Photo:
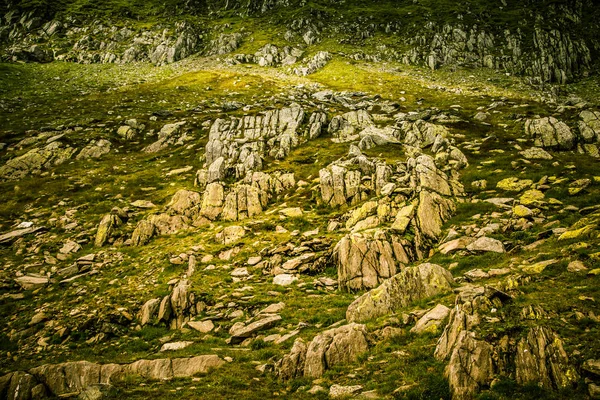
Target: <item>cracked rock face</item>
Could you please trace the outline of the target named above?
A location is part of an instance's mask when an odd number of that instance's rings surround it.
[[[471,398],[479,391],[481,387],[486,386],[494,375],[494,364],[492,358],[494,347],[482,340],[477,340],[471,333],[464,331],[459,336],[457,343],[450,357],[450,360],[445,372],[450,384],[454,398]]]
[[[348,290],[356,290],[375,287],[386,279],[395,275],[400,268],[400,263],[396,261],[406,257],[400,249],[394,254],[393,239],[388,239],[382,231],[381,234],[371,235],[358,233],[345,236],[334,248],[334,256],[338,271],[338,278],[339,286]],[[405,264],[410,260],[404,259]]]
[[[260,115],[254,116],[245,116],[241,118],[217,119],[213,124],[210,130],[208,143],[206,147],[206,163],[208,167],[223,156],[227,170],[232,170],[234,176],[239,177],[245,176],[247,172],[259,171],[262,167],[262,158],[268,155],[277,158],[283,158],[300,143],[300,134],[298,130],[305,117],[304,111],[300,105],[294,103],[287,108],[267,111]]]
[[[542,327],[538,326],[530,329],[526,337],[522,338],[517,345],[515,362],[516,368],[516,379],[519,384],[529,384],[533,383],[549,389],[556,389],[568,387],[573,384],[578,380],[579,376],[575,369],[569,364],[569,359],[563,347],[562,341],[557,334],[547,327]]]
[[[360,110],[356,111],[352,111],[339,116],[334,117],[331,121],[328,129],[329,133],[333,135],[336,141],[343,143],[344,142],[350,142],[359,139],[360,137],[359,133],[368,127],[374,125],[373,121],[369,113],[364,110]]]

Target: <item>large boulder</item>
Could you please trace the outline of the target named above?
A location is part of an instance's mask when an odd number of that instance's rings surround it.
[[[208,184],[204,192],[203,197],[200,214],[210,220],[215,220],[219,216],[223,209],[224,200],[225,198],[223,185],[219,182],[214,182]]]
[[[352,323],[325,331],[315,337],[307,346],[301,339],[297,339],[292,348],[291,352],[276,364],[276,371],[281,379],[291,379],[297,377],[320,378],[329,369],[337,365],[349,364],[356,361],[360,355],[369,350],[368,334],[365,325]]]
[[[526,134],[534,140],[534,144],[539,147],[550,148],[557,148],[567,150],[574,148],[576,138],[567,125],[553,117],[544,117],[546,118],[530,119],[525,122],[525,128]]]
[[[446,127],[421,120],[416,121],[402,121],[399,127],[400,129],[397,135],[402,142],[409,146],[420,148],[426,148],[433,145],[439,135],[444,138],[448,136],[449,133]]]
[[[581,120],[578,125],[579,129],[580,135],[584,142],[589,143],[600,143],[600,111],[593,111],[585,110],[580,113]]]
[[[409,306],[417,301],[450,291],[453,278],[450,272],[438,265],[427,263],[414,267],[410,267],[386,281],[378,287],[366,293],[354,301],[348,308],[346,315],[347,320],[353,322],[362,322],[389,314],[400,308]]]
[[[352,171],[335,164],[320,170],[319,175],[320,181],[321,197],[324,203],[332,207],[350,204],[355,204],[361,200],[360,192],[361,178],[361,173],[357,170]]]
[[[86,147],[84,147],[76,157],[77,160],[87,159],[91,158],[96,159],[100,158],[103,155],[109,153],[111,148],[111,142],[105,139],[100,139],[96,141],[95,140],[91,141]]]
[[[85,361],[79,361],[77,362],[69,362],[61,364],[53,364],[45,365],[30,370],[30,373],[46,386],[53,395],[58,396],[81,392],[86,387],[93,384],[99,384],[101,381],[101,365]]]

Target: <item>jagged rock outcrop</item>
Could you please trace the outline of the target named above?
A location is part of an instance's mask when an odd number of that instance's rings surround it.
[[[596,158],[600,158],[600,151],[598,147],[600,144],[600,112],[598,111],[585,110],[580,113],[580,120],[578,124],[579,136],[579,142],[578,151],[581,153],[585,153]]]
[[[368,333],[365,325],[352,323],[325,331],[318,335],[307,345],[300,339],[296,340],[290,353],[283,357],[276,365],[276,374],[282,379],[291,379],[297,377],[319,378],[329,369],[337,365],[342,365],[355,362],[360,355],[369,350]]]
[[[453,398],[464,399],[473,398],[476,393],[482,388],[488,386],[495,373],[495,369],[493,359],[493,346],[483,340],[477,340],[472,332],[464,331],[459,334],[457,342],[451,355],[450,360],[445,372],[452,390]]]
[[[240,33],[233,33],[231,34],[221,34],[210,42],[207,48],[206,55],[221,55],[233,52],[241,45],[244,36]]]
[[[343,205],[353,205],[359,202],[367,199],[371,196],[379,194],[384,186],[387,185],[392,174],[391,167],[385,163],[377,160],[372,161],[360,153],[357,157],[352,157],[345,161],[334,163],[325,168],[320,170],[319,175],[321,199],[326,204],[332,207]]]
[[[167,235],[176,233],[182,230],[191,228],[200,216],[200,208],[202,203],[202,199],[200,194],[196,192],[185,190],[180,190],[175,194],[166,208],[166,212],[152,215],[146,219],[139,221],[132,235],[132,246],[138,246],[146,244],[151,237],[155,235]]]
[[[288,66],[296,63],[303,54],[303,50],[287,46],[280,48],[272,44],[267,44],[253,54],[237,54],[227,60],[230,64],[249,63],[257,64],[262,67],[269,66]]]
[[[209,141],[206,147],[206,167],[210,170],[212,164],[216,162],[223,163],[219,159],[223,156],[224,162],[225,176],[243,177],[249,172],[261,171],[263,164],[263,158],[267,156],[281,159],[288,155],[290,151],[304,141],[300,127],[305,117],[305,112],[300,105],[293,103],[289,107],[275,110],[271,110],[255,116],[247,115],[241,118],[232,117],[228,120],[222,119],[217,119],[210,128]]]
[[[547,327],[537,326],[530,329],[526,336],[521,339],[517,345],[515,362],[516,370],[516,379],[519,384],[535,384],[548,389],[559,389],[568,387],[576,383],[579,377],[576,370],[570,365],[568,356],[563,347],[562,341],[556,333]]]
[[[351,111],[347,113],[333,117],[328,127],[328,131],[334,138],[337,142],[350,142],[360,138],[359,133],[366,128],[375,125],[369,113],[365,110],[362,109],[357,111]]]
[[[454,281],[450,272],[438,265],[426,263],[415,267],[409,267],[391,278],[386,280],[378,287],[366,293],[354,301],[348,308],[345,316],[348,321],[364,322],[393,312],[397,309],[408,306],[417,301],[450,291],[451,285]]]
[[[179,329],[194,316],[198,314],[198,310],[205,306],[201,301],[197,302],[195,294],[191,290],[190,281],[183,279],[176,282],[172,288],[171,293],[161,299],[151,299],[144,303],[139,312],[138,317],[142,325],[156,322],[165,324],[172,329]]]
[[[247,174],[243,180],[228,188],[221,182],[213,182],[205,186],[204,194],[188,190],[178,190],[162,213],[151,215],[143,220],[139,221],[132,235],[131,244],[136,247],[146,244],[154,236],[170,235],[183,230],[205,225],[215,220],[236,221],[254,217],[265,210],[270,200],[296,185],[294,174],[277,172],[270,174],[256,172]]]
[[[69,362],[60,364],[49,364],[34,368],[26,372],[12,372],[0,378],[0,392],[6,399],[39,399],[51,397],[72,397],[81,393],[88,387],[98,385],[107,385],[121,380],[128,376],[138,376],[144,379],[153,380],[169,380],[176,378],[192,377],[197,374],[203,374],[224,364],[224,361],[215,355],[203,355],[189,358],[160,359],[150,360],[140,360],[130,364],[100,364],[84,361]]]
[[[111,210],[111,213],[105,215],[101,220],[99,224],[97,229],[94,243],[96,247],[101,247],[108,242],[111,237],[117,228],[121,225],[128,219],[127,213],[123,210],[117,207],[116,207]]]
[[[42,25],[32,21],[40,21],[39,17],[9,13],[4,28],[11,33],[5,38],[0,37],[5,43],[3,55],[11,61],[49,62],[55,60],[82,63],[115,63],[150,62],[159,65],[175,62],[196,53],[200,48],[202,32],[200,28],[187,22],[178,22],[166,28],[160,25],[146,29],[136,31],[128,27],[107,26],[99,21],[83,21],[68,17],[63,20],[54,20]]]
[[[70,159],[76,153],[76,149],[59,141],[53,141],[43,147],[35,148],[20,156],[8,160],[5,165],[0,167],[0,179],[5,180],[14,180],[21,179],[28,175],[36,174],[40,174],[42,171],[61,164]]]
[[[575,383],[580,377],[570,363],[559,336],[549,328],[544,326],[536,326],[529,329],[527,335],[513,338],[507,335],[495,341],[485,340],[478,335],[478,326],[485,317],[484,314],[502,307],[504,303],[511,301],[510,295],[492,287],[464,286],[460,291],[454,308],[450,314],[448,323],[437,344],[435,355],[439,360],[450,360],[445,372],[454,396],[460,398],[472,398],[483,388],[487,388],[493,380],[500,376],[512,376],[520,385],[537,384],[546,389],[553,390],[567,387]],[[526,307],[520,314],[520,320],[537,319],[547,315],[540,307]]]
[[[293,69],[294,74],[300,76],[304,76],[312,74],[326,66],[331,57],[330,53],[326,51],[320,51],[307,61],[306,65],[301,65]]]

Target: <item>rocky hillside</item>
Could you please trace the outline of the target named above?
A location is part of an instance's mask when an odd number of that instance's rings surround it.
[[[468,2],[461,4],[421,1],[379,2],[328,1],[126,2],[63,1],[10,2],[4,6],[0,35],[4,63],[0,63],[0,318],[0,399],[78,398],[309,399],[342,398],[383,399],[600,399],[600,178],[600,82],[593,71],[598,48],[593,2]]]
[[[600,48],[600,33],[595,23],[600,15],[597,7],[592,0],[553,1],[497,1],[441,2],[432,0],[368,2],[329,0],[310,2],[295,0],[243,0],[196,2],[191,1],[149,2],[140,3],[115,1],[99,4],[78,0],[64,0],[60,2],[39,0],[7,3],[0,23],[0,54],[5,61],[49,62],[56,60],[83,63],[114,63],[151,62],[158,65],[174,62],[196,54],[232,54],[232,62],[291,65],[303,74],[312,73],[328,60],[330,52],[356,60],[391,61],[432,68],[483,67],[502,72],[530,77],[534,83],[566,83],[588,75],[595,66]],[[325,52],[318,61],[310,58],[319,52]]]

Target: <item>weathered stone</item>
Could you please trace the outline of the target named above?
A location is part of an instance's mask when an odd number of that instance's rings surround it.
[[[475,252],[490,252],[503,253],[505,252],[504,245],[499,240],[482,236],[472,243],[467,246],[467,250]]]
[[[445,255],[451,253],[455,251],[464,250],[476,240],[475,238],[465,236],[465,237],[458,238],[442,244],[439,248],[440,252]]]
[[[231,343],[235,344],[240,342],[247,338],[251,337],[257,332],[268,329],[272,327],[278,323],[282,318],[278,315],[271,315],[273,316],[268,316],[252,323],[248,325],[243,325],[236,326],[237,324],[232,327],[229,332],[231,336]]]
[[[491,381],[495,376],[494,364],[492,359],[494,352],[492,346],[484,341],[476,339],[472,333],[463,331],[460,335],[445,372],[451,387],[453,398],[462,399],[472,398],[483,387],[488,386]]]
[[[329,397],[333,399],[344,398],[352,397],[363,390],[363,386],[359,385],[349,386],[344,386],[335,384],[330,387],[329,393]]]
[[[532,137],[536,146],[550,148],[559,148],[567,150],[572,149],[575,143],[575,136],[567,125],[553,117],[548,117],[544,118],[527,120],[525,124],[525,130],[528,136]]]
[[[600,360],[596,359],[587,359],[583,364],[582,368],[586,371],[591,373],[597,376],[600,376]]]
[[[207,320],[205,321],[188,321],[187,324],[189,326],[193,329],[201,333],[207,333],[211,332],[214,328],[214,324],[211,320]]]
[[[146,244],[149,240],[154,234],[156,230],[155,225],[151,221],[147,220],[141,220],[137,225],[132,235],[131,241],[133,246],[140,246]]]
[[[275,285],[284,286],[288,286],[297,281],[298,281],[298,278],[293,275],[289,274],[277,274],[273,279],[273,284]]]
[[[172,359],[172,369],[174,378],[182,378],[194,376],[198,374],[206,374],[212,369],[218,368],[225,363],[221,358],[216,355],[203,355],[189,358],[180,358]]]
[[[555,332],[546,327],[537,326],[530,329],[526,337],[522,338],[517,345],[515,364],[516,368],[516,379],[519,384],[535,384],[548,389],[565,388],[575,383],[579,377],[575,369],[569,364],[569,360],[567,354],[563,348],[562,341]]]
[[[222,211],[224,202],[224,188],[222,184],[218,182],[214,182],[208,184],[205,190],[203,197],[201,208],[201,215],[211,220],[215,220]]]
[[[306,359],[303,373],[305,377],[314,378],[320,378],[326,370],[336,365],[342,365],[356,361],[358,356],[368,351],[367,333],[366,326],[353,323],[351,324],[328,330],[318,335],[312,340],[307,349],[306,355]]]
[[[308,348],[305,342],[301,338],[295,339],[295,341],[289,353],[284,356],[275,366],[275,371],[279,378],[283,380],[289,380],[294,378],[303,376],[306,357],[306,353]]]
[[[97,229],[95,240],[95,247],[101,247],[106,243],[116,227],[118,227],[122,222],[120,218],[116,215],[111,213],[105,215],[100,222]]]
[[[101,365],[84,361],[77,362],[70,362],[61,364],[47,365],[31,369],[30,373],[46,386],[52,394],[59,396],[67,394],[80,392],[87,386],[100,383],[100,379]]]
[[[25,154],[8,160],[5,165],[0,167],[0,180],[15,180],[20,179],[30,174],[38,174],[45,170],[63,163],[71,158],[77,150],[67,145],[63,145],[60,141],[54,141],[41,148],[36,148],[31,150]]]
[[[553,159],[552,155],[547,152],[543,149],[538,147],[533,147],[531,148],[520,152],[520,153],[525,159],[530,160],[551,160]]]
[[[532,186],[533,182],[532,180],[526,179],[521,180],[515,177],[509,177],[511,178],[506,178],[502,180],[497,183],[496,188],[507,191],[512,191],[519,192]]]
[[[419,334],[427,332],[435,333],[439,330],[443,321],[447,318],[450,313],[450,309],[443,305],[439,304],[429,311],[422,317],[418,320],[416,324],[411,330],[411,332]]]
[[[415,267],[410,267],[386,281],[380,286],[361,296],[350,305],[346,313],[346,319],[351,322],[355,321],[360,322],[388,314],[399,308],[408,306],[417,301],[450,291],[453,281],[452,274],[438,265],[426,263]]]
[[[19,277],[15,278],[16,283],[20,285],[24,290],[33,290],[47,285],[50,281],[48,277],[28,275],[26,275]]]
[[[161,299],[157,298],[153,299],[147,301],[142,307],[140,311],[140,322],[141,326],[148,324],[151,320],[157,313],[160,305]]]
[[[338,142],[350,142],[359,139],[359,132],[374,124],[368,112],[364,110],[359,110],[357,111],[352,111],[342,115],[336,116],[331,120],[328,130]]]
[[[193,344],[195,342],[187,341],[180,341],[178,342],[172,342],[166,343],[162,345],[160,350],[161,352],[182,350],[186,348]]]
[[[240,226],[229,226],[225,228],[215,236],[217,242],[227,245],[234,243],[238,241],[245,236],[246,233],[244,228]]]
[[[87,159],[89,158],[98,159],[103,155],[109,153],[111,148],[111,143],[107,140],[101,139],[97,141],[93,141],[88,145],[80,151],[80,152],[76,157],[77,160]]]
[[[395,256],[391,241],[386,240],[386,238],[376,239],[372,236],[355,233],[344,237],[334,248],[334,258],[338,273],[338,278],[339,286],[348,290],[359,290],[365,288],[369,289],[375,287],[384,280],[391,277],[396,274],[400,266]]]

